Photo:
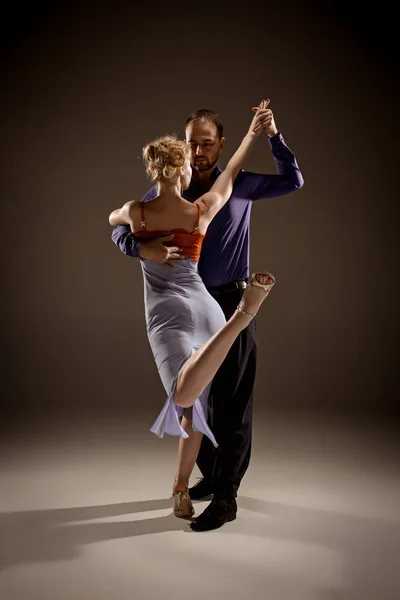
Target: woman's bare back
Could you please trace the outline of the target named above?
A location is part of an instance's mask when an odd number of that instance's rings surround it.
[[[149,201],[143,203],[145,216],[146,229],[149,231],[161,232],[178,231],[192,233],[195,227],[198,215],[198,209],[195,202],[193,203],[183,198],[166,198],[161,195]],[[142,230],[141,201],[133,201],[130,212],[133,223],[132,229],[134,232]],[[200,220],[200,229],[199,233],[206,233],[201,229],[206,229]]]

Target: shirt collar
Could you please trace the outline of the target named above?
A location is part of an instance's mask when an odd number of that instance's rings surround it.
[[[188,189],[184,191],[183,196],[188,199],[196,199],[203,194],[205,190],[203,185],[192,177],[191,182]],[[216,165],[210,176],[210,181],[214,182],[221,173],[223,171]]]

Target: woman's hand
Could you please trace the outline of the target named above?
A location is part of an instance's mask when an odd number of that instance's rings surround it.
[[[257,124],[261,123],[261,129],[264,129],[268,136],[271,137],[277,135],[278,131],[275,124],[274,117],[272,110],[267,108],[270,102],[270,98],[262,101],[258,107],[253,107],[252,109],[255,113],[260,115],[260,118]],[[257,129],[257,133],[259,134],[261,130]],[[259,114],[262,109],[262,115]]]
[[[267,108],[270,101],[271,100],[267,99],[260,102],[259,106],[251,108],[255,114],[249,128],[248,134],[254,137],[258,137],[262,130],[266,126],[268,115],[271,111],[268,111]]]

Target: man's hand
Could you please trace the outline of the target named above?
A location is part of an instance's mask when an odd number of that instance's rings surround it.
[[[173,262],[177,262],[186,258],[188,258],[181,254],[180,255],[181,249],[175,246],[165,246],[164,243],[170,241],[174,238],[174,234],[170,234],[169,236],[156,238],[156,239],[141,243],[139,254],[141,258],[146,259],[169,268],[173,268]]]
[[[258,107],[253,107],[252,109],[255,113],[255,114],[251,123],[247,134],[253,137],[258,137],[261,133],[264,128],[264,121],[265,123],[269,112],[272,112],[266,109],[267,105],[268,106],[269,100],[262,100]]]
[[[270,138],[277,135],[278,131],[277,127],[276,127],[273,114],[271,110],[267,108],[270,102],[270,98],[264,101],[263,110],[264,108],[262,117],[259,122],[260,122],[262,129],[264,129]],[[259,107],[253,107],[252,109],[255,113],[260,110],[261,103]]]

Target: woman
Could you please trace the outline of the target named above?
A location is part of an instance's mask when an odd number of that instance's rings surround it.
[[[129,224],[133,233],[145,240],[174,233],[173,244],[180,246],[187,258],[178,262],[171,268],[146,260],[142,261],[144,284],[146,324],[150,343],[163,384],[168,394],[167,402],[150,430],[162,438],[165,433],[180,436],[177,471],[173,486],[175,516],[190,517],[194,512],[188,492],[189,479],[195,463],[203,434],[207,435],[216,447],[217,443],[207,423],[207,400],[211,381],[241,330],[246,328],[274,284],[274,279],[268,272],[253,275],[232,318],[227,323],[219,305],[208,292],[199,276],[197,266],[203,240],[210,222],[231,196],[234,181],[267,117],[265,100],[257,108],[249,129],[240,146],[209,191],[193,203],[182,198],[181,191],[188,188],[191,180],[190,149],[188,145],[172,136],[165,136],[147,145],[143,151],[147,171],[159,185],[159,195],[149,202],[131,201],[111,213],[109,219],[110,225]]]

